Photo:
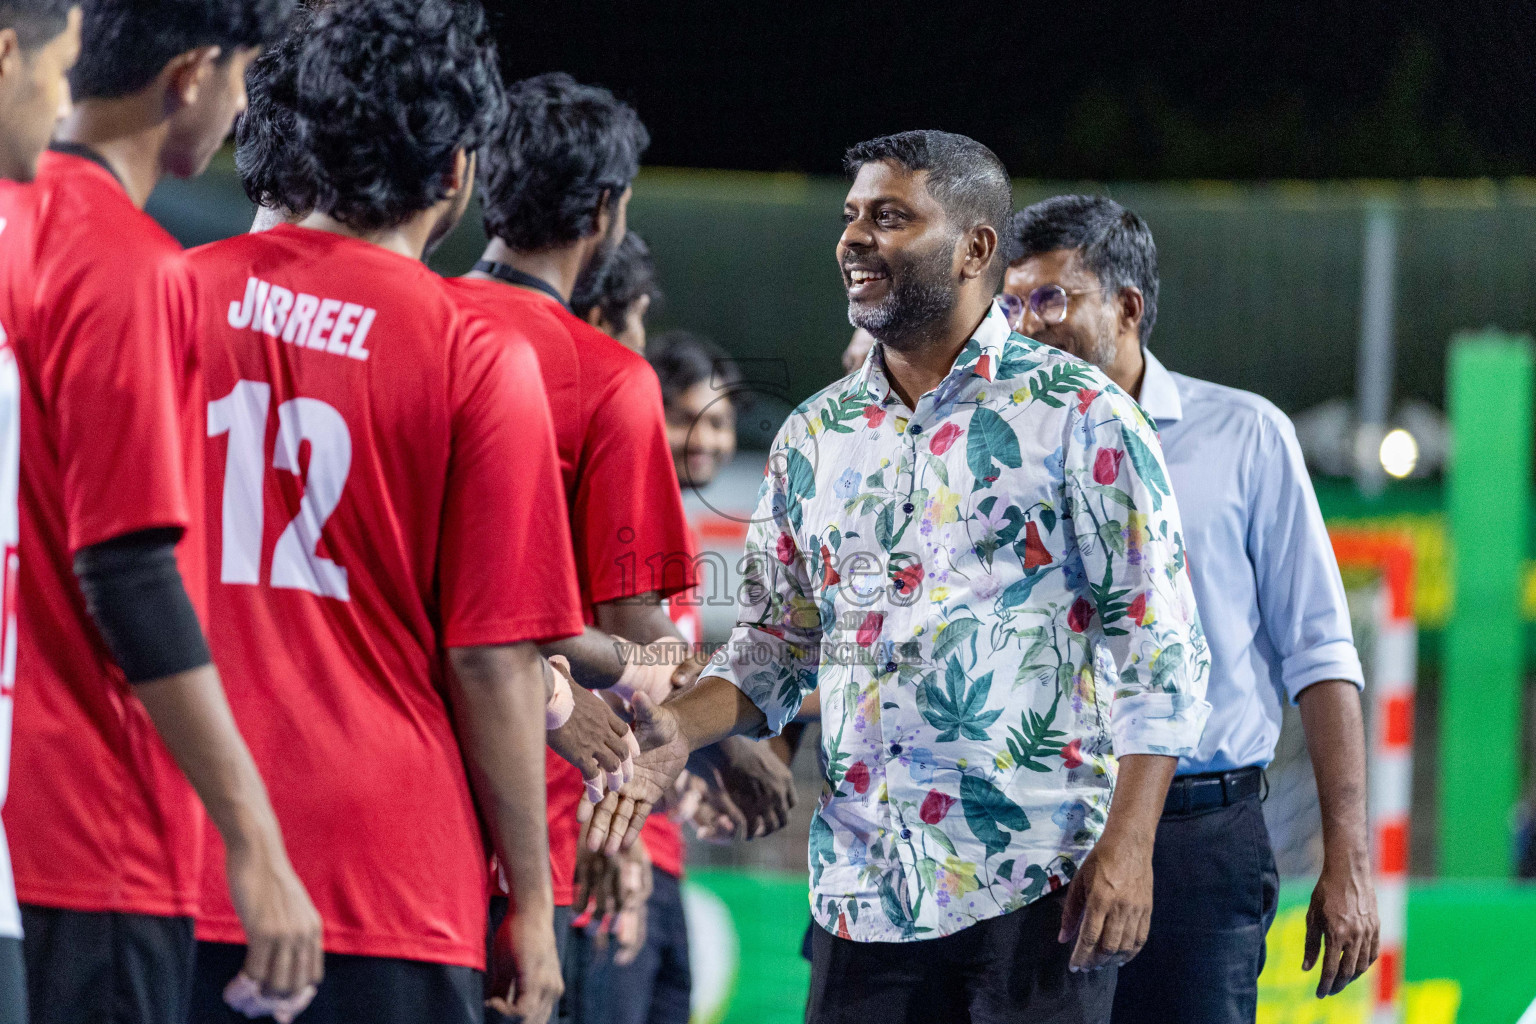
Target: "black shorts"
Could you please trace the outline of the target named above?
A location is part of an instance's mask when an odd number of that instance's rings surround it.
[[[1013,912],[981,922],[942,938],[904,942],[856,942],[834,936],[818,926],[813,929],[812,983],[806,1020],[811,1024],[928,1024],[966,1020],[975,1024],[1022,1024],[1027,1021],[1049,1021],[1055,1024],[1108,1024],[1114,995],[1116,968],[1070,974],[1068,970],[1072,946],[1057,942],[1065,893],[1064,889]]]
[[[571,958],[575,953],[571,924],[575,916],[571,906],[555,906],[554,911],[554,929],[557,953],[561,963],[563,978],[571,978],[573,969]],[[489,908],[487,942],[487,962],[491,963],[493,938],[509,911],[509,902],[506,897],[497,895],[491,899]],[[572,1024],[574,1018],[572,1004],[575,997],[569,985],[551,1014],[549,1024]],[[510,1017],[488,1007],[485,1011],[485,1024],[522,1024],[522,1017]],[[492,994],[486,991],[487,998]]]
[[[326,953],[324,979],[313,1002],[294,1024],[446,1024],[481,1024],[484,1017],[482,972],[469,967],[402,959]],[[252,1024],[252,1019],[230,1008],[223,1000],[223,989],[238,973],[246,958],[246,946],[237,944],[198,942],[195,986],[190,1024]],[[271,1018],[256,1018],[270,1023]]]
[[[622,967],[614,962],[615,947],[611,942],[605,950],[598,949],[595,937],[588,930],[572,929],[568,940],[574,952],[566,961],[566,996],[574,1011],[574,1024],[689,1024],[692,980],[681,879],[657,868],[654,872],[654,889],[646,905],[647,928],[643,947],[634,961]]]
[[[192,918],[67,910],[22,904],[21,909],[24,933],[23,948],[32,1024],[181,1024],[185,1024],[191,989],[194,952]]]

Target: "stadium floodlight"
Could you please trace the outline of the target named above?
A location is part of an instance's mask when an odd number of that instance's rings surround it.
[[[1419,458],[1419,446],[1414,436],[1407,429],[1397,428],[1385,434],[1380,443],[1378,454],[1381,466],[1388,475],[1396,479],[1403,479],[1411,475],[1417,466]]]

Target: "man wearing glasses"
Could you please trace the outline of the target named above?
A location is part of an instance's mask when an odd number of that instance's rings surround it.
[[[1324,834],[1325,863],[1309,908],[1303,969],[1311,970],[1325,941],[1317,996],[1334,995],[1366,970],[1377,956],[1378,922],[1367,848],[1364,739],[1359,691],[1363,681],[1341,579],[1291,423],[1283,413],[1256,395],[1171,373],[1145,347],[1157,315],[1158,281],[1155,243],[1143,219],[1105,197],[1058,196],[1020,211],[1011,224],[1015,246],[1002,300],[1019,331],[1095,364],[1136,399],[1157,427],[1185,526],[1189,570],[1210,649],[1210,716],[1196,753],[1181,758],[1154,845],[1154,907],[1150,937],[1140,956],[1119,971],[1114,1022],[1253,1022],[1267,930],[1275,913],[1278,879],[1260,807],[1261,771],[1272,758],[1281,723],[1281,698],[1298,702],[1316,777]]]

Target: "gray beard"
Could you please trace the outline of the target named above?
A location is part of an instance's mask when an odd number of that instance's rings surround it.
[[[878,305],[861,307],[849,302],[848,319],[852,326],[866,330],[881,343],[898,350],[917,348],[936,326],[950,315],[958,300],[958,288],[950,278],[951,252],[941,246],[936,253],[915,263],[904,280]]]
[[[1116,338],[1105,332],[1100,334],[1082,358],[1086,361],[1107,372],[1111,369],[1116,360],[1118,352]]]

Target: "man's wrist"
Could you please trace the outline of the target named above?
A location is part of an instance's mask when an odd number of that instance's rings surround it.
[[[1370,859],[1368,845],[1362,836],[1328,836],[1326,828],[1323,842],[1324,870],[1329,868],[1370,871]]]
[[[1098,847],[1115,855],[1118,859],[1150,861],[1154,850],[1155,826],[1149,829],[1130,827],[1116,827],[1113,822],[1108,824],[1097,843]]]
[[[237,859],[258,858],[269,858],[275,855],[286,855],[275,821],[269,819],[246,801],[237,801],[226,812],[226,823],[219,833],[229,856]]]

